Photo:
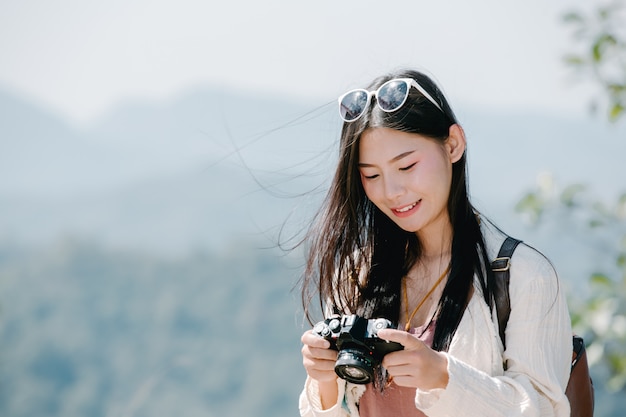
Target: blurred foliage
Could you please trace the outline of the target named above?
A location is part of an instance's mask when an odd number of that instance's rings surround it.
[[[574,331],[585,337],[592,374],[601,377],[595,379],[596,385],[600,384],[606,389],[613,392],[626,391],[626,192],[608,204],[593,195],[588,187],[582,184],[573,184],[557,187],[549,174],[539,177],[538,185],[519,200],[515,209],[537,228],[553,230],[563,236],[568,233],[577,233],[578,238],[587,242],[594,251],[599,254],[591,266],[593,272],[579,271],[587,276],[575,277],[574,282],[586,282],[584,289],[577,286],[569,294],[570,309]],[[573,46],[578,49],[565,57],[566,65],[574,69],[582,79],[595,85],[599,90],[599,96],[591,100],[591,108],[594,112],[605,106],[608,120],[615,123],[626,115],[626,8],[621,0],[615,0],[602,5],[594,6],[587,12],[571,11],[563,16],[564,23],[573,30]]]
[[[561,244],[569,231],[577,234],[577,238],[586,240],[594,249],[605,256],[591,268],[597,268],[587,277],[573,277],[576,282],[587,282],[587,287],[575,286],[568,296],[574,331],[585,338],[588,350],[588,355],[593,374],[601,376],[595,383],[604,385],[607,390],[614,392],[626,390],[626,194],[622,195],[609,205],[594,196],[588,188],[580,184],[575,184],[562,187],[557,187],[548,174],[540,177],[538,186],[527,194],[518,202],[516,208],[533,226],[547,228],[549,224],[560,233]],[[606,263],[605,259],[611,260],[612,264]]]
[[[568,12],[563,17],[565,24],[572,28],[574,44],[578,49],[565,57],[566,64],[573,69],[586,80],[591,81],[600,89],[600,96],[592,101],[592,110],[596,111],[600,107],[605,107],[609,120],[616,121],[626,114],[626,10],[622,0],[615,0],[604,5],[598,6],[586,13],[575,11]]]

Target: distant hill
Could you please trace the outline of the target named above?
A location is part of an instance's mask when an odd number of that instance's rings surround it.
[[[99,187],[105,181],[104,174],[113,157],[108,150],[87,142],[84,136],[67,125],[63,121],[32,104],[4,93],[0,92],[0,167],[0,196],[41,195],[52,197],[61,193],[66,193],[91,186]]]
[[[0,91],[0,239],[32,244],[50,242],[61,236],[85,236],[120,246],[184,253],[191,248],[218,246],[239,236],[270,235],[286,220],[295,231],[306,221],[319,202],[333,169],[340,124],[333,99],[328,103],[293,102],[276,97],[260,97],[218,88],[203,88],[182,93],[167,102],[125,102],[87,129],[74,129],[36,105]],[[465,108],[461,105],[456,109],[468,137],[471,191],[477,206],[512,233],[527,232],[511,212],[515,203],[534,182],[539,171],[553,171],[558,181],[585,181],[604,195],[626,189],[626,178],[621,173],[622,159],[626,151],[626,125],[609,126],[595,119],[570,120],[546,114]]]
[[[0,239],[10,239],[28,244],[48,242],[64,235],[88,236],[115,244],[164,250],[187,249],[195,246],[218,245],[239,235],[258,235],[280,226],[294,206],[303,204],[293,198],[283,198],[312,189],[326,180],[320,174],[319,161],[327,161],[322,155],[309,162],[313,152],[327,146],[315,132],[321,128],[305,128],[294,140],[295,130],[289,123],[308,111],[303,105],[233,96],[217,91],[190,93],[173,102],[158,106],[146,103],[130,103],[113,112],[88,131],[75,130],[31,104],[5,94],[0,94],[0,196]],[[232,108],[238,108],[247,118],[239,120],[225,117]],[[301,177],[301,168],[308,174]]]

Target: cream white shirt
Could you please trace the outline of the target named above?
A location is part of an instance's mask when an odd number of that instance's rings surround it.
[[[506,331],[507,346],[505,351],[500,340],[496,315],[490,311],[484,300],[479,284],[475,282],[473,294],[447,352],[449,381],[446,388],[427,391],[416,390],[415,406],[431,417],[451,416],[506,417],[523,416],[527,417],[570,416],[569,402],[564,393],[570,373],[572,346],[572,330],[564,290],[550,262],[540,253],[524,244],[520,244],[512,257],[510,285],[511,312]],[[300,415],[306,417],[358,417],[358,401],[365,390],[365,386],[350,384],[338,378],[339,394],[337,404],[328,410],[322,410],[316,382],[308,377],[299,400]],[[504,238],[501,232],[483,225],[483,233],[490,258],[494,259]]]

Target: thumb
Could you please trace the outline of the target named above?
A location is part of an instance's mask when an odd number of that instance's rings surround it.
[[[404,346],[405,350],[413,350],[422,348],[426,345],[414,335],[411,334],[405,331],[393,329],[380,329],[377,334],[379,338],[384,340],[398,343]]]

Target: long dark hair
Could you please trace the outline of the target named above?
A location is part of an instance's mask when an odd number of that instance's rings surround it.
[[[431,79],[421,72],[406,70],[380,77],[367,88],[373,90],[392,78],[413,78],[441,105],[442,112],[415,89],[411,88],[408,100],[401,109],[390,113],[383,112],[373,103],[361,118],[351,123],[344,123],[341,135],[339,161],[328,194],[307,235],[307,260],[302,289],[302,301],[307,319],[312,322],[310,303],[318,296],[321,309],[338,313],[355,313],[367,318],[384,317],[397,323],[400,315],[402,279],[421,256],[420,242],[415,233],[404,231],[369,201],[362,186],[358,169],[360,135],[369,127],[384,127],[415,133],[443,142],[448,138],[450,127],[458,122],[442,92]],[[450,273],[436,312],[437,321],[433,344],[434,350],[447,350],[460,321],[472,291],[474,276],[478,277],[487,305],[492,306],[494,280],[489,263],[476,211],[469,201],[466,164],[466,153],[454,163],[448,208],[453,230]]]

